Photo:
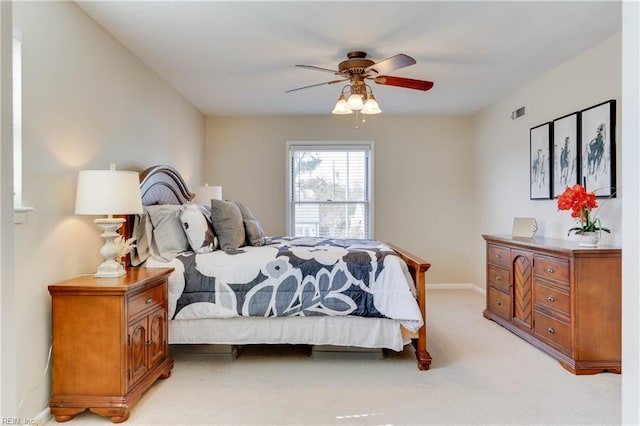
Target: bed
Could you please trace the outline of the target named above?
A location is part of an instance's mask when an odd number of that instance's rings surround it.
[[[256,222],[249,211],[247,218],[241,204],[247,243],[236,249],[201,250],[192,244],[189,250],[174,249],[172,256],[164,256],[165,250],[154,240],[165,228],[150,220],[152,211],[194,211],[193,195],[178,172],[170,166],[161,165],[148,168],[141,175],[141,193],[145,214],[131,217],[127,222],[126,233],[139,239],[136,245],[152,253],[141,258],[137,251],[130,257],[133,267],[175,267],[175,272],[169,277],[169,344],[221,344],[237,346],[252,344],[289,344],[322,345],[367,348],[383,348],[399,351],[409,342],[413,343],[419,370],[428,370],[432,358],[427,350],[425,275],[431,264],[394,245],[373,240],[344,240],[325,238],[268,237],[261,234],[260,243],[250,244],[250,225]],[[189,235],[197,226],[185,227],[184,219],[182,225],[189,243]],[[209,219],[219,217],[219,211],[212,204]],[[224,229],[218,223],[211,227],[214,232]],[[206,208],[196,207],[206,215]]]

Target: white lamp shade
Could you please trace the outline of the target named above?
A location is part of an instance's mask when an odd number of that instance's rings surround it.
[[[341,115],[350,114],[352,113],[352,111],[348,106],[348,104],[346,98],[342,95],[341,95],[334,108],[332,111],[333,114]]]
[[[360,94],[356,94],[354,93],[349,96],[347,103],[349,108],[356,111],[361,110],[364,106],[362,97]]]
[[[364,114],[378,114],[382,112],[374,96],[372,94],[368,96],[368,97],[361,112]]]
[[[137,172],[116,170],[85,170],[79,172],[75,208],[75,214],[82,215],[110,215],[139,214],[143,212],[140,189],[139,175]]]
[[[209,186],[207,183],[203,186],[197,187],[195,190],[195,196],[192,202],[203,203],[209,203],[211,199],[222,200],[222,186]]]

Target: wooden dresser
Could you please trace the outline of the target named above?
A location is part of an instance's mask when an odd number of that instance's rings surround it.
[[[613,247],[584,248],[572,241],[548,239],[537,237],[533,239],[483,235],[487,246],[487,291],[485,317],[494,321],[557,359],[563,367],[575,374],[592,374],[604,371],[621,373],[621,249]]]
[[[48,289],[52,297],[52,395],[49,406],[51,412],[59,422],[66,421],[87,409],[97,414],[110,417],[112,422],[119,423],[127,420],[132,406],[139,400],[143,392],[159,378],[168,378],[174,364],[168,353],[167,330],[167,278],[174,268],[133,268],[120,278],[97,278],[85,276],[50,285]]]

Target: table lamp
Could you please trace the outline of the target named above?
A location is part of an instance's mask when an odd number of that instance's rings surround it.
[[[195,189],[195,196],[192,202],[201,203],[210,203],[210,200],[213,199],[222,200],[222,186],[209,186],[206,182],[204,186],[200,186]]]
[[[105,260],[98,268],[95,277],[118,277],[125,274],[125,270],[122,264],[116,260],[122,248],[116,241],[120,235],[117,231],[127,219],[113,216],[118,215],[139,214],[143,212],[139,183],[139,176],[138,172],[115,170],[113,163],[110,170],[87,170],[79,171],[78,177],[75,210],[75,214],[82,215],[107,215],[107,218],[98,218],[93,221],[103,230],[101,235],[106,241],[100,252]]]

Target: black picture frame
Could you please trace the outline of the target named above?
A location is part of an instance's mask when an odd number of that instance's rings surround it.
[[[580,181],[589,192],[594,192],[598,198],[604,198],[615,197],[616,188],[615,147],[615,132],[616,100],[609,100],[580,111],[580,150],[581,154]]]
[[[552,161],[552,173],[553,177],[552,192],[553,198],[556,198],[563,193],[567,186],[570,187],[580,182],[580,171],[581,157],[579,149],[580,131],[580,112],[577,111],[553,120],[553,142],[551,155]]]
[[[551,163],[551,145],[553,138],[553,122],[547,122],[530,129],[530,200],[551,199],[552,174]]]

